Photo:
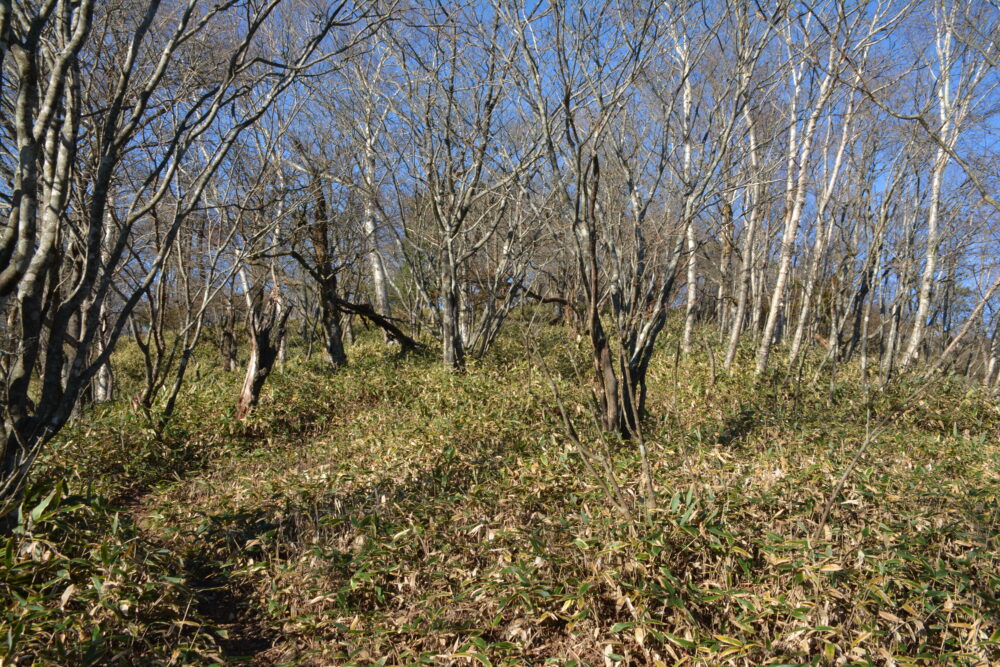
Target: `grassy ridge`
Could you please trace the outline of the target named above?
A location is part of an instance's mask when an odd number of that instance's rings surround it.
[[[855,368],[842,369],[834,385],[790,387],[776,381],[754,387],[746,374],[714,375],[708,354],[675,365],[670,353],[660,355],[651,371],[650,420],[645,426],[659,501],[651,523],[625,521],[557,427],[547,378],[512,336],[463,376],[447,374],[428,356],[398,361],[375,342],[355,346],[351,367],[337,374],[293,359],[273,376],[259,410],[243,425],[230,418],[239,381],[205,362],[164,442],[152,441],[123,404],[100,409],[54,445],[27,508],[29,534],[10,539],[0,571],[0,589],[8,600],[0,651],[65,664],[92,662],[213,663],[248,657],[259,664],[831,664],[990,664],[1000,659],[1000,546],[997,535],[1000,488],[1000,416],[995,402],[949,380],[915,400],[905,382],[867,401]],[[585,390],[572,368],[586,368],[583,352],[555,328],[541,334],[546,362],[588,442],[603,454],[628,497],[638,505],[640,467],[635,447],[606,440],[589,426]],[[891,425],[860,455],[823,528],[816,526],[825,504],[864,440],[868,409]],[[67,494],[45,501],[56,481]]]

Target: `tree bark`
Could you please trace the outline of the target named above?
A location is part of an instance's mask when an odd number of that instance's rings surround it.
[[[724,365],[725,370],[730,370],[735,357],[741,332],[744,328],[753,274],[755,239],[762,187],[760,183],[759,164],[759,157],[754,120],[748,106],[744,111],[748,132],[748,139],[750,144],[751,176],[752,181],[745,194],[745,206],[750,212],[743,232],[744,236],[741,253],[741,265],[736,312],[732,324]]]
[[[364,202],[363,223],[375,302],[374,306],[378,312],[386,316],[391,316],[387,287],[387,279],[384,261],[378,243],[375,196],[376,198],[375,165],[375,138],[370,128],[366,122],[365,127],[365,153],[364,172],[366,189]]]
[[[465,365],[465,357],[463,341],[461,333],[459,288],[457,278],[457,272],[453,260],[450,242],[441,268],[440,285],[440,292],[442,359],[445,367],[454,370],[462,370]]]
[[[319,281],[319,288],[320,316],[322,327],[324,350],[328,361],[334,369],[347,365],[347,357],[343,340],[343,332],[338,304],[340,300],[337,291],[337,281],[335,275],[329,275]]]
[[[285,334],[285,328],[291,309],[280,309],[280,293],[273,289],[265,299],[263,304],[257,303],[250,315],[250,324],[249,328],[250,348],[248,364],[236,411],[236,418],[241,420],[245,418],[257,404],[262,389],[276,362],[281,342]]]
[[[224,369],[227,372],[234,372],[238,366],[238,345],[235,330],[237,318],[236,314],[236,310],[231,301],[226,304],[223,318],[220,324],[220,345],[223,357]]]

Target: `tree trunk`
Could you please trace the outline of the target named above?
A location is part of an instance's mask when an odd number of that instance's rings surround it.
[[[347,364],[347,357],[344,345],[340,311],[337,305],[339,299],[337,294],[336,277],[334,276],[321,281],[319,286],[320,316],[322,325],[324,348],[327,359],[334,369],[341,368]]]
[[[743,330],[753,277],[755,238],[761,191],[758,174],[759,160],[754,122],[748,106],[743,112],[747,122],[753,184],[749,186],[745,196],[745,206],[750,210],[744,231],[744,236],[741,253],[742,262],[736,311],[732,324],[724,365],[725,370],[730,370],[736,354],[740,335]]]
[[[733,200],[727,197],[724,207],[724,219],[721,243],[721,255],[719,267],[719,276],[716,294],[716,322],[720,335],[724,335],[727,328],[727,321],[732,310],[729,306],[729,290],[731,270],[731,265],[734,243],[734,235],[735,223],[733,219]]]
[[[681,351],[685,358],[690,355],[697,300],[697,243],[695,225],[689,220],[686,225],[687,278],[686,294],[685,323],[682,336]],[[691,182],[692,143],[692,116],[692,86],[690,76],[690,66],[689,55],[686,48],[681,50],[681,57],[683,61],[684,80],[682,95],[682,107],[684,130],[683,162],[682,166],[684,181]]]
[[[95,403],[103,403],[113,400],[114,394],[114,378],[110,358],[99,367],[95,377],[93,395]],[[111,329],[110,315],[106,305],[102,305],[100,312],[101,322],[97,344],[97,355],[101,354],[108,348]]]
[[[763,314],[763,297],[765,289],[766,277],[767,250],[770,245],[769,240],[765,238],[763,259],[758,262],[758,248],[755,243],[751,248],[751,256],[750,260],[751,272],[751,298],[752,304],[751,308],[750,327],[754,341],[759,343],[759,339],[763,324],[762,318]]]
[[[391,315],[388,296],[386,272],[383,258],[378,246],[375,197],[375,151],[374,138],[366,124],[365,161],[365,175],[366,187],[363,222],[370,270],[372,278],[372,283],[376,310],[387,317]]]
[[[283,367],[287,360],[287,338],[282,335],[278,343],[277,363]],[[279,300],[277,304],[279,319],[282,315],[282,313],[291,310],[285,307],[284,299],[279,296]]]
[[[850,123],[853,107],[853,100],[847,108],[837,151],[832,168],[819,199],[816,214],[816,229],[813,247],[805,279],[797,323],[792,339],[788,360],[789,367],[793,366],[798,358],[804,338],[805,331],[810,322],[812,314],[812,300],[823,261],[833,229],[833,219],[827,220],[826,209],[832,197],[848,140]],[[824,147],[824,154],[828,150]]]
[[[790,273],[792,254],[806,196],[812,145],[819,117],[825,107],[830,95],[834,78],[832,72],[826,72],[820,85],[818,96],[804,127],[800,144],[797,138],[797,108],[794,102],[799,95],[801,80],[797,78],[790,108],[789,144],[786,165],[785,219],[782,233],[778,272],[771,300],[770,308],[758,349],[755,374],[760,377],[767,369],[770,353],[777,334],[779,318],[784,322],[785,300],[785,287]]]
[[[697,246],[694,225],[688,223],[686,235],[687,268],[686,275],[687,281],[686,292],[685,324],[683,329],[681,350],[684,357],[689,357],[691,350],[691,341],[693,333],[697,302],[697,269],[696,252]]]
[[[220,344],[224,362],[224,368],[226,372],[234,372],[238,366],[238,345],[235,330],[237,317],[235,308],[231,302],[226,304],[225,313],[221,325],[221,340]]]
[[[887,385],[891,380],[895,370],[896,358],[900,337],[903,305],[909,291],[912,274],[912,239],[916,222],[916,214],[914,210],[909,227],[904,236],[904,245],[901,255],[903,264],[891,308],[889,323],[889,331],[886,342],[883,347],[882,370],[882,386]]]
[[[453,264],[452,252],[450,246],[442,264],[440,281],[442,356],[444,365],[451,370],[460,370],[464,368],[465,362],[464,348],[460,328],[460,301],[458,289],[456,270]]]
[[[926,251],[924,268],[921,278],[917,311],[914,318],[914,325],[901,361],[903,367],[909,366],[919,355],[919,350],[922,343],[933,290],[939,240],[938,226],[942,184],[945,170],[950,160],[950,155],[944,146],[938,145],[931,175],[930,199],[928,206]],[[950,83],[951,79],[951,37],[950,28],[946,28],[942,35],[939,27],[938,42],[938,50],[941,61],[941,72],[937,90],[940,131],[943,140],[952,144],[951,101]]]
[[[236,418],[241,420],[245,418],[257,403],[262,389],[277,359],[280,345],[285,333],[285,326],[291,309],[280,309],[280,294],[274,289],[266,298],[266,303],[256,308],[260,312],[252,312],[249,332],[251,345],[247,369],[236,411]]]

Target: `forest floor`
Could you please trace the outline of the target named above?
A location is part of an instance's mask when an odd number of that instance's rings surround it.
[[[711,345],[689,360],[661,350],[650,375],[649,419],[642,426],[657,497],[647,513],[638,446],[603,437],[593,425],[587,395],[586,350],[563,329],[546,329],[535,343],[545,357],[544,368],[513,334],[463,374],[448,373],[429,355],[400,359],[374,339],[353,346],[350,367],[335,373],[294,356],[269,379],[260,407],[243,423],[231,417],[241,378],[206,359],[194,370],[168,431],[156,438],[126,401],[93,409],[49,447],[27,499],[22,531],[2,544],[0,663],[34,664],[593,665],[989,665],[1000,661],[1000,405],[957,379],[941,378],[929,389],[904,378],[884,392],[863,385],[853,365],[815,383],[813,360],[798,374],[752,383],[749,355],[731,376],[717,368]],[[586,459],[565,436],[552,385],[593,453]],[[630,514],[617,510],[607,489],[619,485]]]

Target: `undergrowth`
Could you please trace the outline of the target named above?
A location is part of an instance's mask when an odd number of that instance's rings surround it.
[[[1000,412],[996,402],[958,380],[941,378],[929,392],[905,377],[883,392],[863,384],[855,366],[817,383],[777,375],[754,385],[746,362],[732,376],[715,367],[708,351],[678,363],[669,348],[659,353],[650,372],[649,418],[644,424],[658,500],[650,521],[626,521],[561,430],[547,377],[513,332],[464,374],[447,373],[427,354],[401,359],[374,340],[354,346],[349,368],[332,374],[320,362],[291,359],[271,377],[260,406],[243,424],[231,418],[240,378],[205,361],[165,434],[156,439],[125,401],[92,410],[51,446],[25,502],[20,532],[5,541],[0,586],[5,601],[0,655],[57,664],[209,664],[247,659],[257,664],[424,664],[985,665],[1000,662],[1000,515]],[[604,459],[631,502],[639,506],[641,466],[635,446],[603,437],[589,418],[585,349],[563,329],[547,328],[534,337],[581,434]],[[826,521],[820,524],[829,497],[839,487]]]

